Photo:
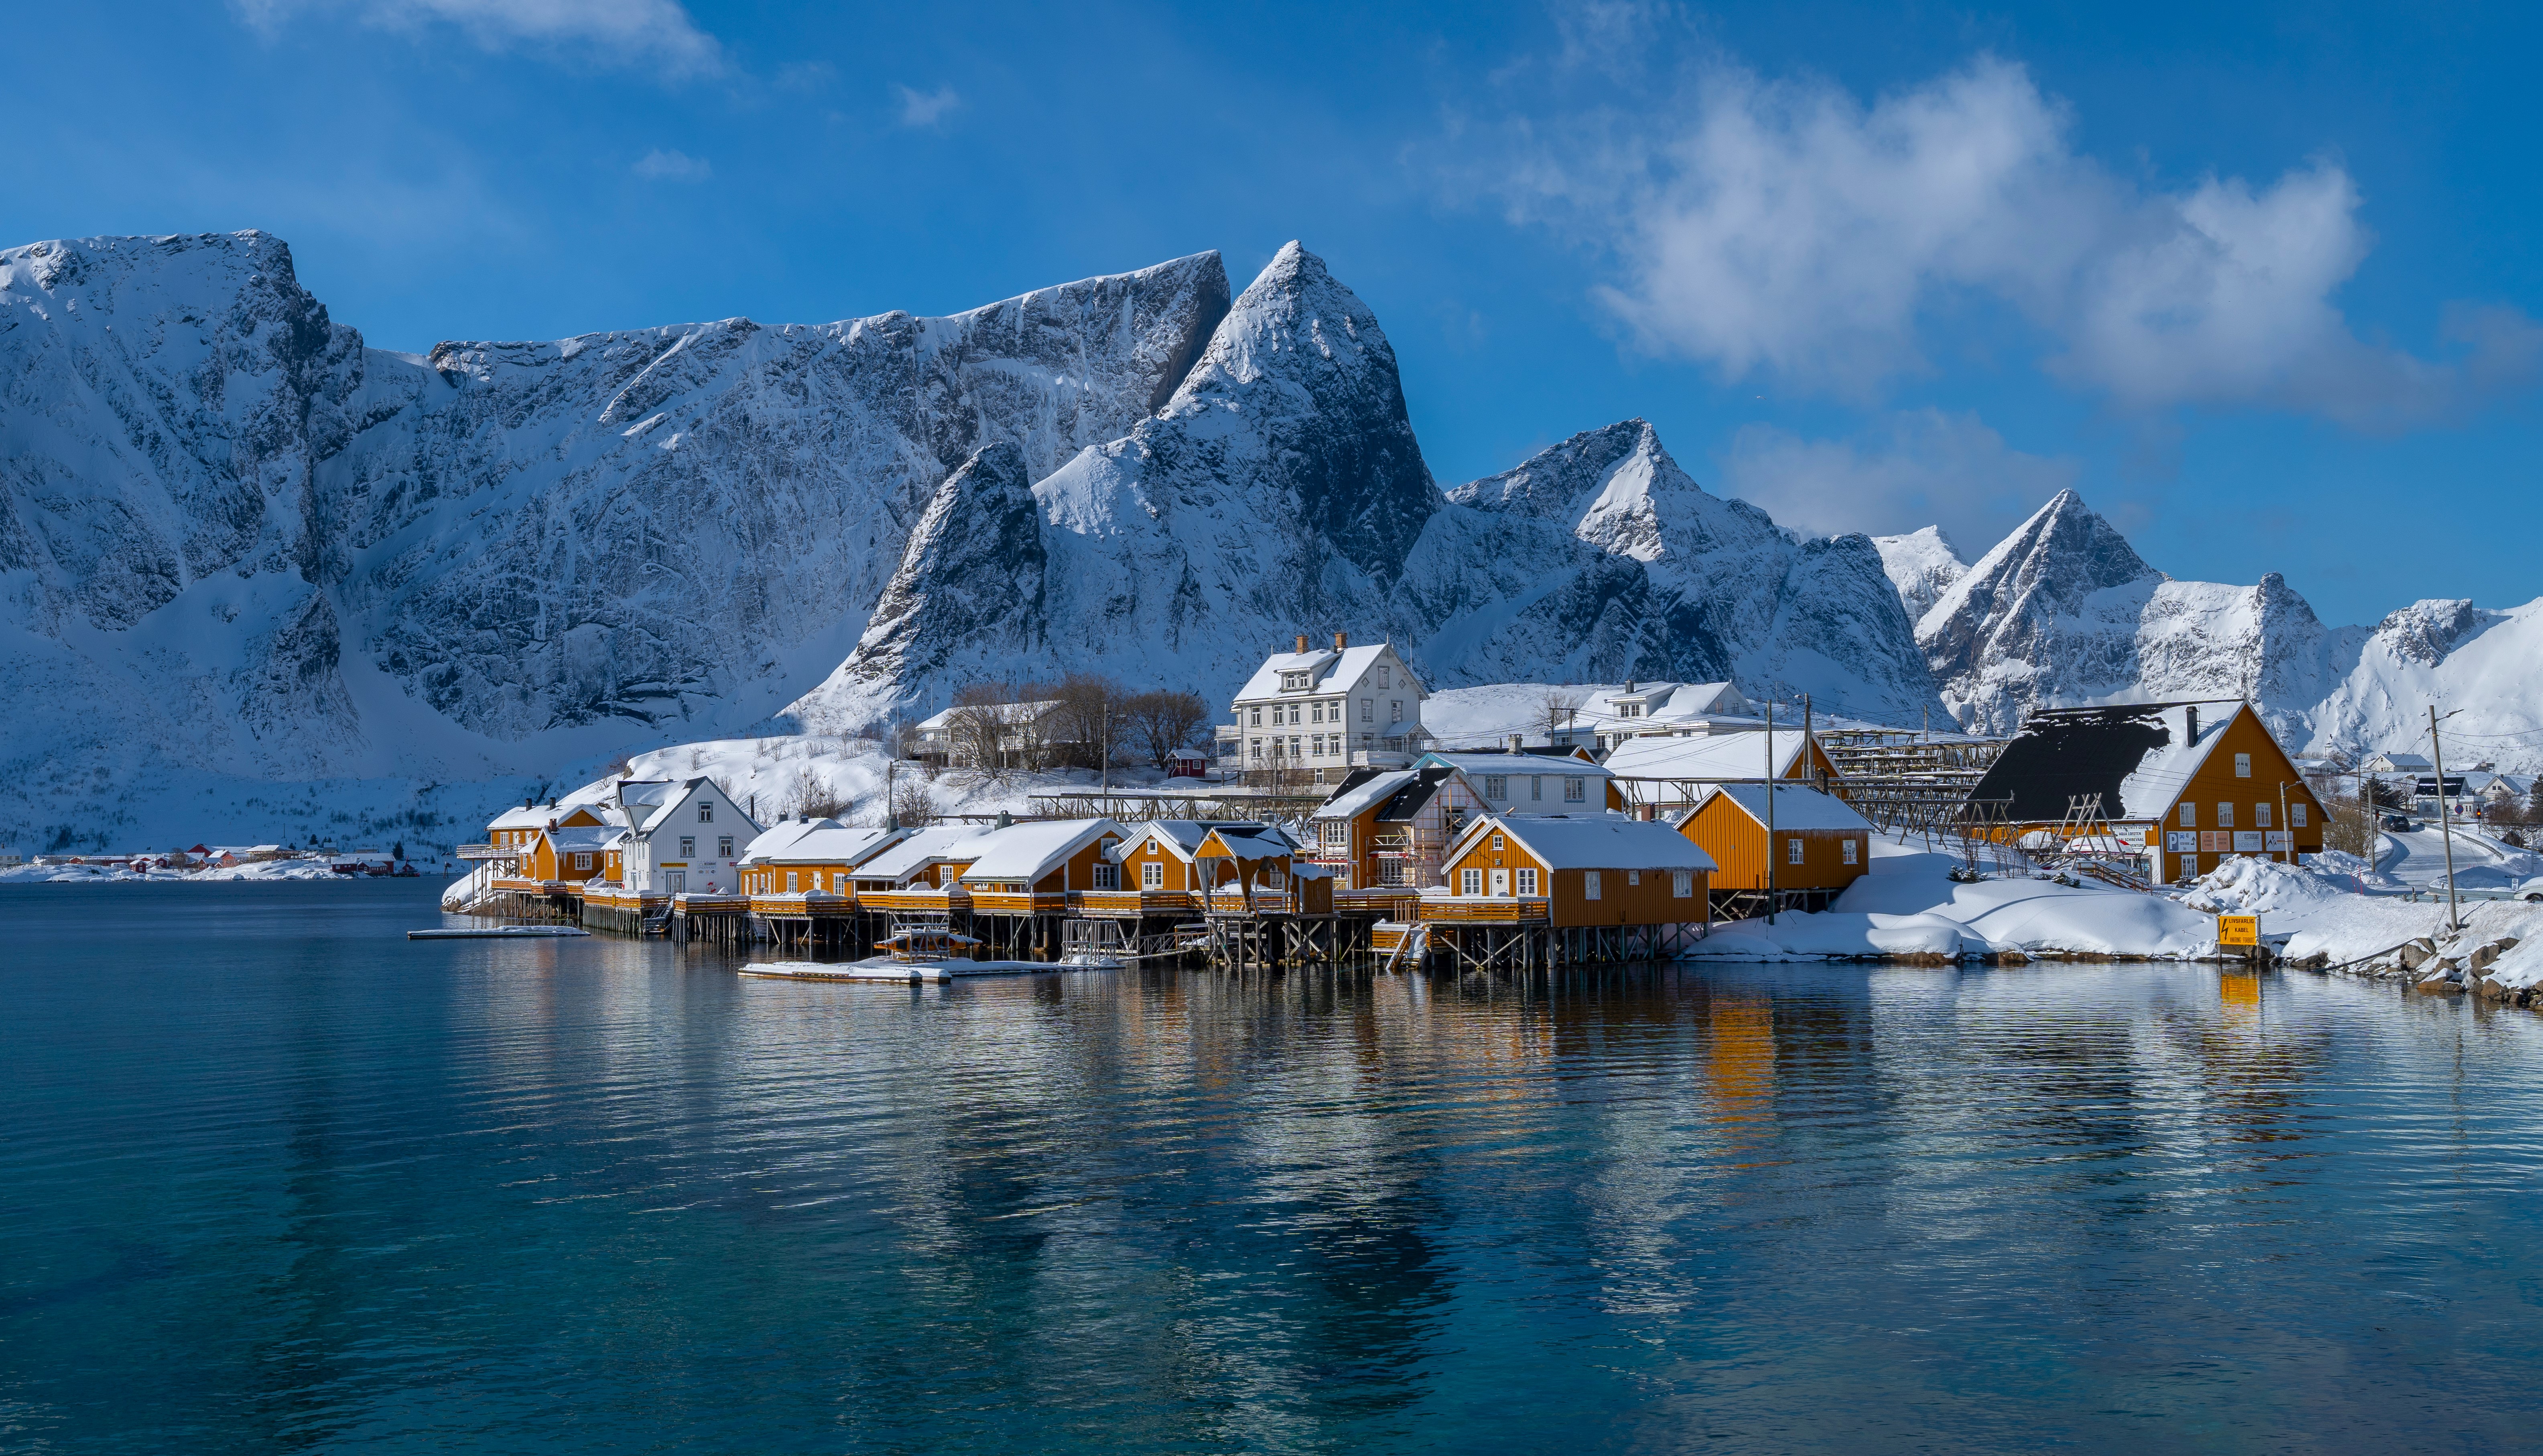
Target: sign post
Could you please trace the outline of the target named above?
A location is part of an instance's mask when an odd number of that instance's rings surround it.
[[[2217,915],[2217,943],[2220,948],[2245,948],[2247,960],[2257,962],[2259,958],[2260,938],[2259,917],[2255,915]]]

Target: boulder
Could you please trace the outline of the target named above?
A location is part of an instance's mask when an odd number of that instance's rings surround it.
[[[2405,969],[2416,970],[2437,955],[2437,950],[2433,941],[2425,937],[2413,941],[2399,948],[2398,958]]]
[[[2466,962],[2473,971],[2485,970],[2498,959],[2501,955],[2513,948],[2519,943],[2518,938],[2503,936],[2492,940],[2475,949]]]

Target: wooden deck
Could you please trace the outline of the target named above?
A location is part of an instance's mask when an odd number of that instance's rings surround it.
[[[853,914],[863,907],[857,895],[820,891],[807,891],[751,895],[745,898],[749,913],[765,916],[793,918],[828,917]]]
[[[1069,912],[1071,895],[1065,892],[1025,892],[972,891],[969,896],[970,907],[975,914],[1010,916],[1064,915]]]
[[[1159,890],[1091,890],[1078,893],[1076,912],[1085,916],[1115,918],[1141,918],[1193,914],[1200,908],[1198,897],[1191,892]]]
[[[971,907],[971,896],[958,889],[888,890],[857,891],[853,897],[859,907],[883,913],[946,915]]]

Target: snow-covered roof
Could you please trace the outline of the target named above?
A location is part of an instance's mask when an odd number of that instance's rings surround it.
[[[1773,816],[1777,829],[1870,831],[1872,824],[1849,805],[1827,793],[1802,785],[1776,785],[1773,790]],[[1716,785],[1705,797],[1705,802],[1718,795],[1730,800],[1762,826],[1768,814],[1767,786],[1760,784]]]
[[[1056,869],[1066,860],[1105,833],[1127,840],[1130,831],[1112,818],[1095,818],[1021,822],[994,830],[975,847],[977,857],[961,878],[963,881],[1037,881]]]
[[[2167,732],[2169,741],[2150,748],[2120,781],[2119,809],[2115,810],[2106,800],[2104,813],[2112,819],[2150,819],[2164,816],[2224,736],[2223,729],[2247,709],[2239,699],[2190,704],[2174,704],[2151,710],[2151,719]],[[2198,738],[2195,744],[2190,741],[2189,714],[2198,712]]]
[[[977,843],[994,831],[985,826],[963,824],[919,829],[855,868],[857,878],[900,881],[941,861],[970,859],[977,850]]]
[[[1607,777],[1611,770],[1586,759],[1570,756],[1569,752],[1553,753],[1469,752],[1434,750],[1425,754],[1417,763],[1439,763],[1453,767],[1469,775],[1523,776],[1531,775]]]
[[[2429,757],[2410,752],[2387,752],[2377,754],[2367,760],[2368,770],[2379,772],[2401,772],[2424,771],[2433,772],[2433,765]]]
[[[564,826],[544,832],[557,853],[607,850],[623,839],[627,831],[622,826]]]
[[[1387,643],[1334,650],[1329,648],[1300,652],[1275,653],[1270,656],[1237,694],[1235,701],[1281,698],[1280,677],[1283,672],[1308,671],[1311,675],[1309,693],[1334,691],[1359,681],[1390,649]],[[1400,688],[1419,697],[1425,696],[1408,667]]]
[[[1352,818],[1390,797],[1417,778],[1417,774],[1409,769],[1374,773],[1356,783],[1347,783],[1313,812],[1312,817],[1321,820],[1341,820]]]
[[[1219,826],[1211,835],[1235,858],[1244,861],[1288,857],[1296,853],[1299,846],[1273,825],[1252,824]]]
[[[1605,760],[1604,771],[1616,777],[1677,779],[1707,783],[1788,777],[1810,735],[1799,729],[1778,728],[1771,731],[1745,731],[1700,736],[1654,736],[1633,738],[1617,745]],[[1775,761],[1770,772],[1767,760],[1770,737]]]
[[[1450,852],[1451,857],[1462,854],[1482,832],[1504,832],[1547,869],[1713,870],[1718,868],[1711,856],[1668,825],[1613,814],[1579,815],[1488,815],[1478,819]]]
[[[1058,705],[1058,700],[1035,700],[982,706],[993,709],[1001,724],[1012,725],[1036,722]],[[971,705],[956,705],[923,720],[917,726],[917,730],[929,733],[940,732],[950,728],[952,716]]]
[[[1123,858],[1140,843],[1152,839],[1179,859],[1190,863],[1211,831],[1221,829],[1249,832],[1271,827],[1256,821],[1157,819],[1139,825],[1133,834],[1115,850],[1113,858]]]
[[[795,863],[839,864],[854,868],[890,845],[908,831],[876,827],[843,825],[833,817],[786,820],[752,838],[740,858],[740,864]]]

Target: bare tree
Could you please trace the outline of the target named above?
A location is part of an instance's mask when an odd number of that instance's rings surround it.
[[[1074,767],[1103,768],[1105,756],[1115,752],[1123,735],[1122,723],[1126,699],[1120,684],[1102,674],[1069,673],[1050,692],[1053,703],[1046,720],[1055,756]]]
[[[1011,685],[1000,682],[978,682],[957,690],[947,721],[951,760],[992,780],[1003,779],[1009,768],[1009,730],[1016,695]]]
[[[1173,751],[1189,745],[1210,715],[1208,706],[1197,694],[1161,689],[1135,695],[1125,702],[1128,736],[1156,769],[1165,770]]]
[[[839,793],[809,763],[800,767],[788,800],[788,814],[818,818],[840,816],[852,811],[854,805],[852,797]]]
[[[1547,687],[1540,700],[1539,709],[1549,741],[1554,740],[1556,735],[1571,728],[1580,711],[1590,699],[1589,691],[1572,686]]]
[[[932,795],[923,781],[902,781],[895,786],[891,798],[891,810],[894,820],[903,828],[924,828],[936,822],[938,815]]]

